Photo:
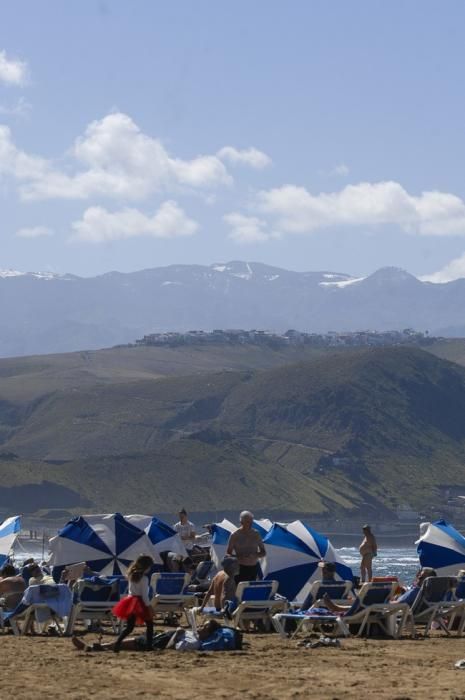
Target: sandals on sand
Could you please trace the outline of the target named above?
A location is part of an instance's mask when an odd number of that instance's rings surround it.
[[[318,641],[313,641],[313,642],[308,639],[303,640],[303,641],[298,643],[297,646],[301,646],[305,648],[331,647],[339,648],[341,645],[340,640],[336,638],[332,638],[322,635]]]

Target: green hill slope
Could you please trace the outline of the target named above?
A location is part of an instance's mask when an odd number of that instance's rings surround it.
[[[74,356],[27,358],[14,366],[11,360],[0,362],[0,508],[26,501],[33,512],[35,487],[40,508],[168,511],[184,503],[194,510],[229,510],[246,506],[271,511],[345,514],[359,510],[388,514],[405,501],[421,509],[441,501],[445,487],[465,488],[465,369],[413,347],[312,354],[311,361],[286,366],[284,356],[255,357],[255,368],[243,369],[248,359],[235,357],[238,369],[206,372],[207,366],[224,367],[220,354],[196,359],[194,375],[160,376],[160,357],[144,353],[136,364],[120,358],[114,366],[117,380],[108,375],[113,355],[78,381],[87,359]],[[62,362],[62,374],[54,379],[50,371]],[[264,370],[270,364],[283,365]]]

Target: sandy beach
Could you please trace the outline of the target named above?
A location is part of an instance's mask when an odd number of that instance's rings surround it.
[[[327,648],[311,649],[297,648],[295,641],[283,641],[276,635],[247,635],[245,648],[242,652],[186,653],[168,651],[147,653],[123,652],[117,655],[107,652],[93,653],[77,652],[69,639],[38,637],[15,638],[7,635],[0,635],[0,671],[2,696],[26,699],[49,695],[79,700],[121,698],[157,698],[183,700],[187,697],[264,699],[327,698],[337,700],[368,698],[371,694],[390,700],[406,700],[426,697],[444,700],[465,700],[465,672],[454,669],[454,662],[465,656],[465,639],[436,637],[424,640],[342,640],[340,649]],[[95,635],[87,635],[86,641],[96,641]]]

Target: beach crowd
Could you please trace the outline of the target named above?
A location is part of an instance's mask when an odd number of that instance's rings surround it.
[[[254,515],[249,511],[241,512],[239,527],[231,533],[219,568],[207,557],[198,562],[197,531],[183,507],[173,528],[186,548],[187,558],[164,552],[165,576],[181,576],[183,583],[181,598],[190,602],[176,610],[156,605],[171,598],[157,593],[153,578],[154,559],[147,555],[140,555],[128,566],[125,579],[117,582],[123,594],[111,603],[111,616],[118,621],[113,641],[88,643],[72,629],[72,642],[78,650],[105,651],[172,649],[183,651],[203,649],[220,650],[242,648],[242,632],[276,630],[288,637],[304,622],[312,623],[315,629],[336,635],[339,629],[351,631],[350,622],[369,628],[374,619],[381,622],[389,616],[396,620],[419,622],[429,603],[431,610],[427,631],[435,620],[445,630],[453,616],[458,631],[465,627],[465,602],[458,595],[459,588],[465,586],[465,571],[457,572],[458,577],[448,577],[441,587],[435,584],[436,570],[429,568],[420,568],[411,586],[405,587],[394,577],[373,577],[373,563],[378,551],[376,539],[369,525],[363,525],[360,547],[360,574],[348,582],[340,581],[335,561],[321,560],[313,580],[303,601],[286,601],[269,581],[262,581],[261,561],[266,555],[266,547],[259,532],[254,527]],[[69,597],[70,605],[76,604],[77,592],[84,582],[94,588],[114,586],[115,581],[92,570],[89,562],[79,562],[63,569],[57,582],[47,563],[28,559],[18,568],[12,563],[5,564],[0,572],[0,622],[6,633],[20,631],[20,622],[33,599],[26,593],[33,588],[42,596],[42,607],[53,606],[51,599],[56,594],[64,606]],[[86,621],[84,632],[102,630],[93,617]],[[268,585],[267,599],[255,601],[249,592],[265,590]],[[161,623],[174,626],[156,632],[155,623],[162,610]],[[183,610],[189,623],[188,628],[179,624]],[[136,626],[145,626],[145,633],[134,635]],[[64,632],[52,614],[57,633]],[[35,631],[33,620],[28,631]]]

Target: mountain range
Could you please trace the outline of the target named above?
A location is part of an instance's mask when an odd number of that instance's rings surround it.
[[[454,336],[465,335],[465,278],[443,284],[424,282],[398,268],[383,268],[364,278],[333,272],[294,272],[253,262],[235,261],[211,266],[175,265],[127,273],[112,272],[89,278],[48,273],[23,273],[10,270],[0,271],[0,357],[94,349],[132,342],[146,334],[163,331],[210,330],[218,328],[259,328],[280,332],[290,329],[321,333],[335,331],[416,329],[435,335]]]

